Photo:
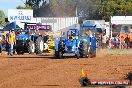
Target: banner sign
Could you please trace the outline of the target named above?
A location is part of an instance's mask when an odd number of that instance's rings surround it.
[[[25,9],[9,9],[8,12],[8,21],[12,22],[16,21],[23,22],[31,22],[31,21],[33,18],[33,10]]]
[[[51,28],[51,26],[49,25],[27,25],[27,28],[29,29],[33,29],[46,30],[50,30]]]

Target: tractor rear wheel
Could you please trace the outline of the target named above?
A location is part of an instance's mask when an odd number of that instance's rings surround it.
[[[84,41],[80,47],[80,57],[84,58],[88,57],[88,44],[86,40],[85,43]]]
[[[2,44],[0,44],[0,53],[2,53]]]
[[[62,57],[62,53],[60,52],[58,52],[58,58],[61,59]]]
[[[38,37],[36,40],[35,44],[35,48],[36,54],[42,54],[44,49],[44,42],[42,37]]]
[[[30,41],[28,46],[28,50],[29,54],[34,54],[35,50],[35,45],[33,41]]]

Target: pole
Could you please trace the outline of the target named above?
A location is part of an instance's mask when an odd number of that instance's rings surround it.
[[[110,38],[112,38],[112,28],[111,17],[110,18]]]
[[[78,17],[78,10],[76,5],[76,17]]]

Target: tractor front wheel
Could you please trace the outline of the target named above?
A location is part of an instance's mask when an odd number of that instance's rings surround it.
[[[35,46],[36,54],[42,54],[44,50],[44,42],[42,37],[38,37],[35,43]]]
[[[18,55],[22,54],[23,56],[24,52],[23,51],[17,50],[16,51]]]
[[[58,58],[59,54],[58,55],[58,51],[55,50],[55,57]]]

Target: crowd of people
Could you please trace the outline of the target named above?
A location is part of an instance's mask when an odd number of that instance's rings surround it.
[[[127,34],[125,38],[122,38],[118,35],[114,37],[110,38],[105,35],[107,34],[104,34],[102,35],[98,38],[97,39],[98,48],[103,48],[101,49],[107,48],[112,49],[116,48],[117,49],[121,48],[122,49],[127,48],[125,49],[131,48],[130,38]],[[8,52],[9,53],[7,54],[12,56],[13,54],[14,49],[13,48],[16,43],[16,36],[22,33],[18,32],[14,32],[14,29],[10,29],[9,32],[10,33],[7,33],[5,38],[6,44],[6,48]],[[47,36],[45,41],[47,41],[48,37],[47,39]],[[0,44],[0,46],[2,46],[1,42]],[[1,38],[0,40],[1,41]]]
[[[125,49],[131,48],[131,45],[130,38],[126,33],[126,37],[124,38],[122,38],[118,35],[114,37],[110,38],[109,38],[104,34],[103,34],[100,39],[101,43],[100,41],[99,47],[102,48],[108,48],[115,49],[113,48],[120,49],[118,48],[122,49],[127,48]]]
[[[16,36],[16,33],[15,35],[14,29],[10,29],[9,31],[10,32],[6,34],[6,43],[8,44],[6,44],[8,51],[8,55],[11,55],[12,57],[14,49],[13,48],[16,42],[16,38],[15,40]]]
[[[0,53],[2,53],[3,49],[7,51],[8,51],[8,55],[12,55],[11,56],[13,55],[14,48],[13,50],[15,43],[16,45],[16,35],[14,31],[14,29],[10,29],[8,33],[5,34],[7,35],[2,35],[1,33],[0,38]]]

